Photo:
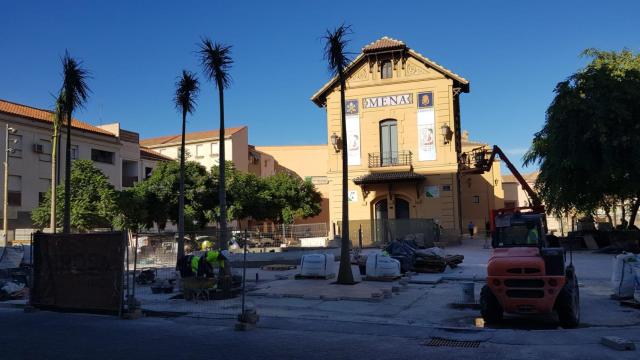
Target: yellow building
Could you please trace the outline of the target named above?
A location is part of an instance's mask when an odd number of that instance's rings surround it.
[[[311,100],[327,111],[327,174],[329,185],[330,220],[339,230],[342,215],[341,202],[341,151],[348,151],[350,238],[355,239],[358,229],[362,227],[365,243],[389,240],[386,225],[391,222],[407,227],[421,227],[431,219],[441,224],[443,237],[458,238],[471,219],[478,228],[483,228],[489,207],[500,205],[502,194],[498,165],[488,174],[469,176],[470,181],[462,178],[458,171],[458,157],[464,146],[461,132],[460,111],[460,95],[469,92],[469,81],[411,49],[401,41],[384,37],[364,47],[346,70],[346,120],[347,140],[339,139],[341,132],[340,91],[337,77],[331,80],[312,96]]]

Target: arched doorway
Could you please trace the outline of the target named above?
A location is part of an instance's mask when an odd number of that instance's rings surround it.
[[[410,217],[410,207],[409,202],[401,198],[396,197],[395,202],[395,219],[409,219]]]
[[[386,199],[382,199],[375,203],[374,208],[374,216],[375,242],[385,242],[386,231],[388,220],[388,203]]]

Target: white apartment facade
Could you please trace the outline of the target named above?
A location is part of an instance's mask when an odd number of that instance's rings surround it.
[[[219,148],[220,134],[218,129],[210,131],[190,132],[185,135],[186,161],[196,161],[210,171],[213,166],[219,165]],[[245,125],[241,127],[226,128],[224,141],[225,151],[225,160],[233,162],[236,169],[248,173],[250,160],[248,138],[248,129]],[[144,139],[140,144],[174,160],[178,160],[181,143],[181,134]]]
[[[9,156],[8,175],[8,209],[9,229],[29,229],[33,227],[30,218],[32,210],[37,207],[51,185],[52,121],[53,114],[49,111],[7,101],[0,100],[0,149],[4,151],[7,139],[5,133],[7,126],[15,129],[15,133],[9,135],[10,143],[15,150]],[[71,159],[90,159],[109,179],[116,189],[128,187],[149,175],[158,162],[171,160],[151,150],[140,146],[137,133],[121,129],[118,123],[99,126],[95,126],[74,119],[72,123],[72,146]],[[65,128],[61,137],[58,176],[59,184],[64,180],[66,134]],[[0,201],[3,195],[0,191]]]

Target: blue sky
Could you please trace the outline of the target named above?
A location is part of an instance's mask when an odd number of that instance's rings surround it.
[[[125,128],[139,132],[143,138],[179,133],[180,116],[171,102],[176,78],[183,68],[200,71],[195,52],[199,38],[204,35],[234,46],[233,84],[226,94],[227,126],[249,125],[251,143],[259,145],[326,143],[325,109],[317,108],[308,98],[330,78],[323,59],[321,37],[326,29],[345,22],[353,26],[351,51],[357,54],[364,45],[384,35],[405,41],[410,47],[471,80],[471,92],[462,96],[462,126],[470,132],[473,139],[499,144],[517,163],[544,120],[544,113],[552,98],[554,86],[586,63],[578,54],[587,47],[616,50],[626,47],[636,51],[640,49],[639,25],[640,1],[467,1],[445,2],[409,1],[215,1],[5,1],[0,12],[0,98],[43,108],[52,108],[53,96],[61,84],[60,59],[66,48],[93,74],[89,82],[92,92],[86,107],[77,113],[77,117],[93,124],[120,121]],[[204,83],[196,113],[189,120],[188,131],[217,128],[217,101],[212,83]]]

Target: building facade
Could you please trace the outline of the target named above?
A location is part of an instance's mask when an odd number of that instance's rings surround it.
[[[209,170],[214,166],[219,165],[219,147],[220,135],[219,130],[213,130],[211,131],[192,132],[185,135],[186,160],[198,162]],[[248,130],[246,126],[233,128],[226,128],[224,141],[226,161],[232,161],[236,169],[245,172],[249,172],[249,155]],[[181,145],[181,134],[144,139],[140,144],[157,152],[174,160],[179,160],[179,153]]]
[[[495,174],[476,175],[479,179],[471,179],[471,186],[462,185],[463,179],[458,170],[458,156],[463,150],[459,104],[461,94],[469,92],[469,81],[416,52],[400,41],[384,37],[364,47],[362,51],[346,69],[346,139],[341,139],[341,115],[340,87],[337,78],[332,79],[310,98],[317,105],[327,109],[327,173],[331,223],[336,224],[339,231],[342,214],[341,203],[342,151],[348,154],[348,188],[350,227],[350,236],[353,240],[360,228],[369,228],[371,242],[387,240],[383,225],[390,220],[434,219],[442,228],[442,235],[458,238],[466,224],[464,206],[467,200],[483,202],[476,212],[469,211],[465,214],[476,221],[485,220],[486,199],[501,198],[501,188],[496,185]]]
[[[0,100],[0,125],[2,132],[0,139],[0,145],[4,150],[8,139],[4,134],[7,126],[15,129],[15,133],[9,135],[10,144],[14,151],[8,155],[8,209],[9,229],[32,229],[31,211],[38,206],[51,185],[51,159],[52,149],[53,115],[51,111]],[[121,129],[119,123],[97,126],[73,119],[72,124],[72,146],[71,159],[90,159],[109,179],[112,185],[117,189],[133,186],[134,183],[148,176],[159,161],[170,160],[154,151],[140,146],[137,133]],[[62,132],[60,143],[58,178],[60,184],[64,179],[66,135],[66,129]]]

